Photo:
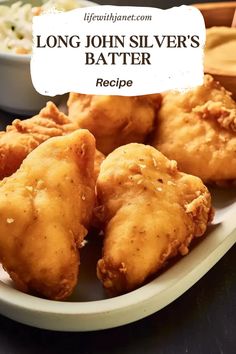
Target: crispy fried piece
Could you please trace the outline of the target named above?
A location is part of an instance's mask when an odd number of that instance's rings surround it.
[[[17,170],[26,156],[40,144],[51,137],[64,135],[79,128],[70,121],[68,117],[57,109],[57,108],[52,102],[48,102],[45,108],[42,109],[38,115],[26,120],[22,120],[17,119],[13,121],[12,125],[8,126],[5,132],[0,132],[0,179],[9,176]]]
[[[79,130],[66,136],[53,138],[43,143],[28,155],[16,173],[0,182],[0,261],[19,289],[25,292],[35,293],[47,298],[59,300],[63,299],[70,295],[77,283],[79,264],[79,254],[77,249],[81,246],[83,240],[87,233],[87,227],[90,221],[94,203],[94,164],[95,142],[93,137],[87,130]]]
[[[68,102],[69,116],[71,120],[77,122],[79,127],[88,129],[95,136],[98,149],[106,155],[119,146],[132,142],[144,142],[147,135],[152,131],[157,108],[158,110],[161,100],[161,95],[152,95],[132,97],[112,96],[106,96],[86,95],[71,93]]]
[[[95,175],[95,179],[96,181],[99,174],[100,170],[100,168],[101,164],[105,158],[105,157],[100,151],[96,150],[95,153],[94,170]]]
[[[177,161],[180,170],[200,177],[206,182],[222,182],[226,180],[236,180],[236,103],[225,89],[209,75],[205,75],[204,84],[194,89],[184,93],[180,93],[171,91],[164,95],[162,106],[158,113],[154,137],[151,140],[151,144],[168,157]]]
[[[143,284],[146,279],[163,267],[170,258],[178,254],[184,255],[188,254],[190,242],[193,238],[202,236],[212,215],[210,193],[199,178],[179,172],[175,161],[170,161],[154,148],[140,144],[128,144],[117,149],[107,157],[102,164],[97,183],[97,189],[99,205],[98,209],[100,218],[103,223],[104,237],[103,257],[98,261],[97,268],[98,277],[111,294],[115,295],[129,291]]]

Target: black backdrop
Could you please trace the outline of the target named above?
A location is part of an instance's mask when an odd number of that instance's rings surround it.
[[[127,6],[125,5],[134,6],[140,6],[157,7],[165,9],[165,8],[169,8],[173,6],[179,6],[185,4],[185,5],[189,5],[194,3],[207,2],[203,1],[199,0],[200,1],[192,0],[184,1],[166,0],[168,1],[162,0],[146,0],[148,1],[140,0],[119,0],[121,1],[115,0],[97,0],[94,2],[96,2],[103,5],[114,5]],[[218,1],[206,1],[208,2],[216,2]]]

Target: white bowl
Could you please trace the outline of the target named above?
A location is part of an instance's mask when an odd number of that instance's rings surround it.
[[[57,104],[62,100],[62,96],[49,97],[38,94],[33,86],[30,73],[30,61],[31,55],[26,55],[2,52],[0,52],[0,80],[1,84],[0,93],[0,109],[13,113],[26,115],[30,115],[35,113],[45,106],[46,102],[50,100],[55,102]],[[98,4],[84,0],[78,0],[82,7],[94,6]],[[17,1],[0,1],[0,4],[10,4]],[[36,4],[40,1],[31,1],[21,0],[22,2]]]

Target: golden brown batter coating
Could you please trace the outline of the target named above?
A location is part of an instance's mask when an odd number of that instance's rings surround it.
[[[207,189],[199,178],[179,172],[175,161],[171,161],[152,147],[133,143],[119,148],[110,154],[101,165],[101,170],[97,181],[98,207],[98,212],[104,231],[103,257],[98,261],[97,273],[105,288],[114,295],[129,291],[143,284],[146,279],[163,267],[170,258],[178,254],[185,255],[189,252],[189,244],[193,238],[202,236],[212,215],[211,198]]]
[[[183,171],[200,177],[206,182],[219,182],[236,179],[236,103],[225,89],[209,75],[205,75],[204,84],[192,90],[182,93],[171,91],[166,93],[163,99],[162,106],[158,113],[154,137],[150,140],[151,144],[169,158],[177,160],[179,169]]]
[[[95,180],[96,180],[99,174],[100,170],[101,164],[105,158],[105,157],[101,152],[96,149],[95,154],[94,166]]]
[[[71,120],[77,123],[80,128],[86,128],[95,136],[97,148],[106,155],[119,146],[132,142],[144,142],[147,135],[153,130],[156,112],[160,105],[161,99],[161,94],[133,97],[111,96],[106,96],[86,95],[71,93],[68,102],[69,116]]]
[[[39,114],[31,118],[24,120],[15,119],[12,124],[6,128],[6,132],[0,132],[0,179],[9,176],[17,170],[26,156],[41,143],[52,137],[64,135],[77,129],[78,127],[70,121],[68,117],[64,113],[60,112],[52,102],[48,102],[45,108],[40,111]]]
[[[61,300],[70,295],[77,283],[79,264],[79,254],[78,249],[87,233],[87,228],[91,219],[94,202],[94,165],[95,141],[92,135],[86,130],[79,130],[64,137],[52,138],[42,144],[28,155],[17,172],[0,182],[0,260],[4,268],[9,274],[19,289],[25,292],[34,293],[50,299]]]

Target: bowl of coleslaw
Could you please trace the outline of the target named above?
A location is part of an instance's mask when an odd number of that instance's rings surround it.
[[[45,104],[49,99],[57,103],[61,102],[62,96],[49,97],[38,94],[33,86],[30,73],[30,63],[32,48],[32,22],[33,16],[40,15],[41,12],[54,8],[61,11],[69,11],[79,7],[95,6],[96,4],[92,2],[83,0],[36,0],[4,1],[0,0],[0,78],[1,82],[0,97],[0,109],[13,113],[23,115],[30,115],[38,112]]]

